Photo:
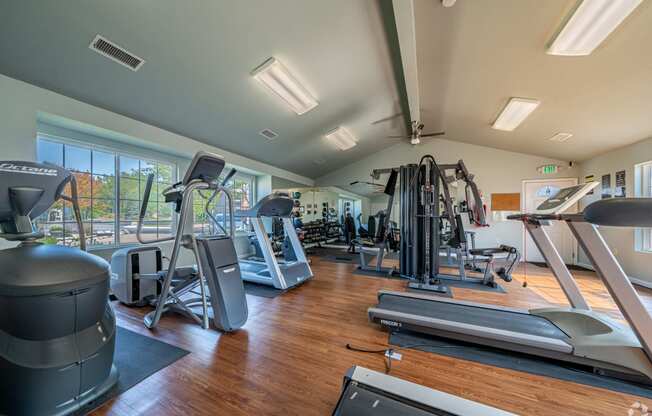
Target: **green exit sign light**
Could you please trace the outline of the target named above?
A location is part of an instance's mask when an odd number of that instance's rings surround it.
[[[559,168],[559,166],[555,164],[547,164],[549,165],[544,165],[540,167],[538,169],[540,173],[545,174],[554,174],[558,172]]]

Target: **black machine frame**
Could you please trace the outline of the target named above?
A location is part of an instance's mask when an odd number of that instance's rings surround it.
[[[503,245],[497,248],[467,250],[474,258],[474,264],[485,264],[482,278],[469,277],[464,274],[458,276],[445,274],[440,271],[442,264],[440,255],[441,239],[441,222],[446,219],[450,226],[452,238],[458,246],[466,244],[466,238],[461,213],[455,211],[450,193],[449,184],[459,180],[464,181],[467,205],[470,222],[478,226],[487,226],[485,214],[479,190],[473,176],[461,159],[455,164],[438,164],[432,155],[424,155],[418,164],[408,164],[400,167],[400,204],[401,214],[400,233],[400,276],[416,280],[410,283],[410,288],[440,292],[447,292],[446,281],[461,280],[496,287],[495,276],[507,281],[511,280],[511,270],[520,258],[517,249]],[[505,255],[503,262],[505,266],[494,269],[498,255]],[[443,208],[440,210],[440,195]]]

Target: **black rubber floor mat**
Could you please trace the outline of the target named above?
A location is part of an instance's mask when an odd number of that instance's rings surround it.
[[[121,327],[117,328],[114,362],[119,372],[119,379],[115,387],[97,399],[89,403],[73,414],[78,415],[84,415],[89,413],[111,399],[128,390],[148,377],[172,364],[189,353],[188,351],[150,337],[145,336]]]
[[[286,292],[286,290],[278,289],[272,286],[259,284],[251,282],[244,282],[245,292],[250,295],[261,297],[270,298],[274,298]]]
[[[411,348],[489,365],[582,384],[640,396],[652,399],[652,387],[594,374],[586,368],[577,367],[570,363],[561,362],[494,348],[451,340],[408,331],[390,333],[389,344],[405,348]]]
[[[581,266],[575,265],[566,265],[566,266],[569,270],[580,271],[591,271],[591,270]],[[527,264],[530,264],[539,267],[546,268],[549,266],[545,263],[537,262],[527,262]]]
[[[470,281],[467,280],[465,281],[455,279],[441,278],[442,282],[449,287],[469,289],[483,291],[499,293],[506,293],[507,291],[499,284],[496,285],[496,287],[491,287],[478,282]]]

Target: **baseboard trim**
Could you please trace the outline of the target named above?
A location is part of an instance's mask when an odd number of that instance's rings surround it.
[[[652,289],[652,282],[647,281],[631,277],[629,277],[630,282],[635,285],[636,285],[650,289]]]
[[[632,284],[646,288],[651,289],[652,289],[652,282],[628,276],[629,279]],[[590,264],[583,263],[581,262],[577,262],[576,265],[587,269],[595,271],[594,267]]]

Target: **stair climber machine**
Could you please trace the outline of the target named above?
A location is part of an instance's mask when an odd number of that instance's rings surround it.
[[[272,286],[277,289],[284,290],[294,287],[314,277],[311,268],[292,221],[292,216],[294,205],[294,201],[287,193],[275,192],[262,198],[251,209],[236,212],[235,216],[242,218],[251,218],[255,236],[258,242],[262,256],[262,260],[253,256],[240,259],[240,265],[243,280],[260,284]],[[285,248],[286,252],[292,251],[293,255],[284,260],[279,260],[276,256],[270,238],[265,229],[263,218],[281,218],[285,237],[291,247]]]
[[[118,371],[113,364],[116,330],[114,313],[108,301],[110,276],[108,262],[85,251],[85,237],[77,195],[77,188],[74,176],[68,170],[50,164],[13,161],[0,162],[0,238],[20,243],[16,247],[0,250],[0,390],[0,415],[64,415],[76,412],[83,406],[98,398],[115,385],[118,379]],[[61,198],[72,205],[78,229],[80,248],[43,244],[38,240],[50,235],[49,223],[45,223],[43,231],[38,231],[32,223]],[[63,195],[68,186],[70,195]]]
[[[568,300],[570,307],[555,307],[525,310],[405,292],[379,291],[378,304],[368,310],[370,320],[392,330],[413,331],[490,347],[529,354],[586,368],[598,374],[652,385],[652,317],[598,230],[597,226],[632,227],[652,227],[652,198],[617,198],[597,201],[587,206],[582,214],[563,214],[599,183],[592,182],[563,189],[540,205],[536,212],[513,215],[508,218],[522,222],[542,254]],[[561,221],[567,225],[588,257],[627,322],[623,324],[591,309],[546,231],[551,221]]]
[[[149,174],[144,194],[137,229],[137,237],[140,243],[147,244],[174,241],[167,269],[163,268],[162,248],[152,245],[125,248],[115,252],[111,260],[112,275],[112,291],[121,302],[128,305],[143,305],[150,304],[156,308],[144,317],[145,325],[151,329],[156,327],[164,312],[173,311],[186,315],[206,329],[210,326],[211,317],[214,327],[226,333],[240,328],[247,322],[248,310],[244,287],[233,241],[234,229],[233,203],[231,194],[224,186],[236,172],[233,168],[223,181],[218,181],[226,163],[221,157],[207,152],[197,152],[182,181],[163,190],[165,202],[174,203],[177,220],[175,236],[146,240],[142,234],[154,176]],[[214,235],[195,235],[194,231],[185,234],[185,229],[192,219],[193,206],[192,199],[200,196],[206,200],[204,211],[217,231]],[[219,223],[209,208],[210,204],[223,194],[227,197],[230,219],[228,231]],[[194,255],[195,267],[180,267],[179,261],[182,248],[189,250]]]
[[[487,226],[482,200],[473,176],[468,171],[462,159],[455,164],[438,165],[432,155],[424,155],[418,164],[409,164],[400,167],[401,236],[400,241],[400,275],[414,280],[408,284],[410,288],[437,292],[448,292],[447,281],[462,281],[496,287],[495,279],[499,278],[508,282],[512,280],[511,272],[520,257],[516,248],[504,245],[490,248],[470,248],[462,250],[467,244],[461,213],[455,212],[449,186],[452,181],[464,181],[465,187],[467,213],[472,224],[482,227]],[[444,221],[449,225],[451,238],[447,245],[458,248],[459,275],[441,273],[441,261],[440,250],[442,245],[441,230]],[[473,258],[473,265],[485,264],[481,278],[467,276],[464,269],[466,260],[461,251],[467,251]],[[453,175],[446,176],[451,170]]]

